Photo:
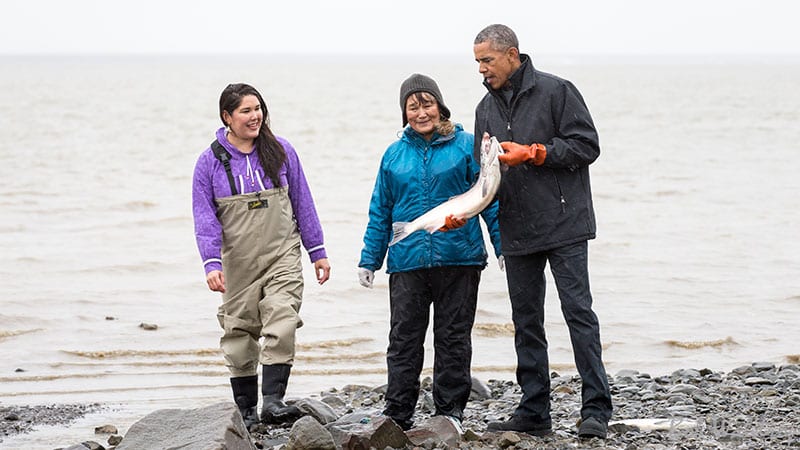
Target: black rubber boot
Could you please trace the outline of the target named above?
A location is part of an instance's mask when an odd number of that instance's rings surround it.
[[[238,408],[244,420],[245,424],[249,431],[250,426],[259,422],[258,411],[257,407],[258,401],[258,378],[256,374],[252,376],[238,377],[230,378],[231,385],[233,393],[234,401]]]
[[[273,365],[263,365],[262,387],[263,401],[261,412],[261,421],[267,424],[280,424],[293,422],[302,416],[303,414],[296,406],[287,406],[283,401],[285,394],[291,369],[291,365],[285,364],[277,364]]]

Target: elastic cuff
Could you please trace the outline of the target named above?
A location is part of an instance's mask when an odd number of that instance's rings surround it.
[[[211,272],[216,270],[218,271],[222,271],[222,263],[218,260],[211,260],[207,261],[204,267],[205,271],[205,275]]]
[[[324,258],[328,258],[326,252],[324,248],[319,248],[309,253],[309,256],[312,263]]]

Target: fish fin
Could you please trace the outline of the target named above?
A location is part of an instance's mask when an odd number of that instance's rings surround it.
[[[408,236],[408,234],[405,230],[406,225],[410,222],[393,222],[392,227],[393,237],[388,246],[392,246]]]

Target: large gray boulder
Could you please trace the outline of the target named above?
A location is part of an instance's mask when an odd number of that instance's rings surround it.
[[[462,430],[460,424],[456,425],[454,422],[442,415],[437,415],[425,420],[419,425],[407,431],[406,434],[411,442],[416,446],[424,448],[439,448],[443,446],[446,448],[452,448],[457,447],[461,439]]]
[[[205,407],[196,409],[165,409],[154,411],[138,421],[130,427],[116,450],[165,450],[170,449],[193,450],[257,450],[251,440],[241,415],[235,404],[231,402],[222,402]]]
[[[339,417],[332,407],[322,401],[310,398],[303,398],[291,403],[302,411],[305,415],[310,416],[317,420],[320,424],[324,425],[336,421]]]
[[[347,450],[399,448],[406,448],[411,442],[401,428],[389,416],[377,416],[354,423],[345,423],[337,421],[326,426],[338,448]]]
[[[316,419],[310,416],[304,416],[296,421],[292,426],[287,443],[285,447],[286,450],[337,450],[337,447],[330,432],[323,427]]]

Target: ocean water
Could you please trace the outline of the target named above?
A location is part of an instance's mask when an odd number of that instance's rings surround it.
[[[289,139],[297,149],[309,179],[326,236],[333,278],[319,287],[304,252],[306,285],[297,355],[288,396],[305,396],[353,383],[380,385],[386,381],[384,354],[388,335],[388,276],[377,272],[374,290],[360,287],[356,274],[369,199],[380,156],[401,129],[398,86],[413,71],[437,78],[454,120],[472,130],[475,105],[485,92],[470,54],[459,57],[426,58],[292,57],[0,57],[0,280],[0,405],[102,402],[110,408],[67,427],[45,427],[29,435],[4,440],[0,448],[50,448],[94,438],[93,427],[112,422],[124,433],[129,425],[151,411],[165,407],[192,408],[231,398],[227,372],[218,349],[217,294],[208,291],[194,241],[190,202],[191,175],[197,155],[208,146],[219,123],[217,96],[229,82],[249,82],[266,97],[274,132]],[[583,93],[600,134],[602,154],[591,169],[599,236],[590,243],[590,269],[595,309],[599,317],[607,370],[635,369],[658,376],[680,368],[726,370],[755,361],[796,362],[800,359],[800,162],[800,64],[796,61],[682,61],[590,60],[553,57],[533,58],[537,68],[571,79]],[[515,357],[505,277],[492,260],[483,274],[473,341],[473,376],[514,380]],[[575,373],[572,352],[550,276],[546,323],[553,371]],[[424,374],[430,374],[432,354],[429,335]]]

